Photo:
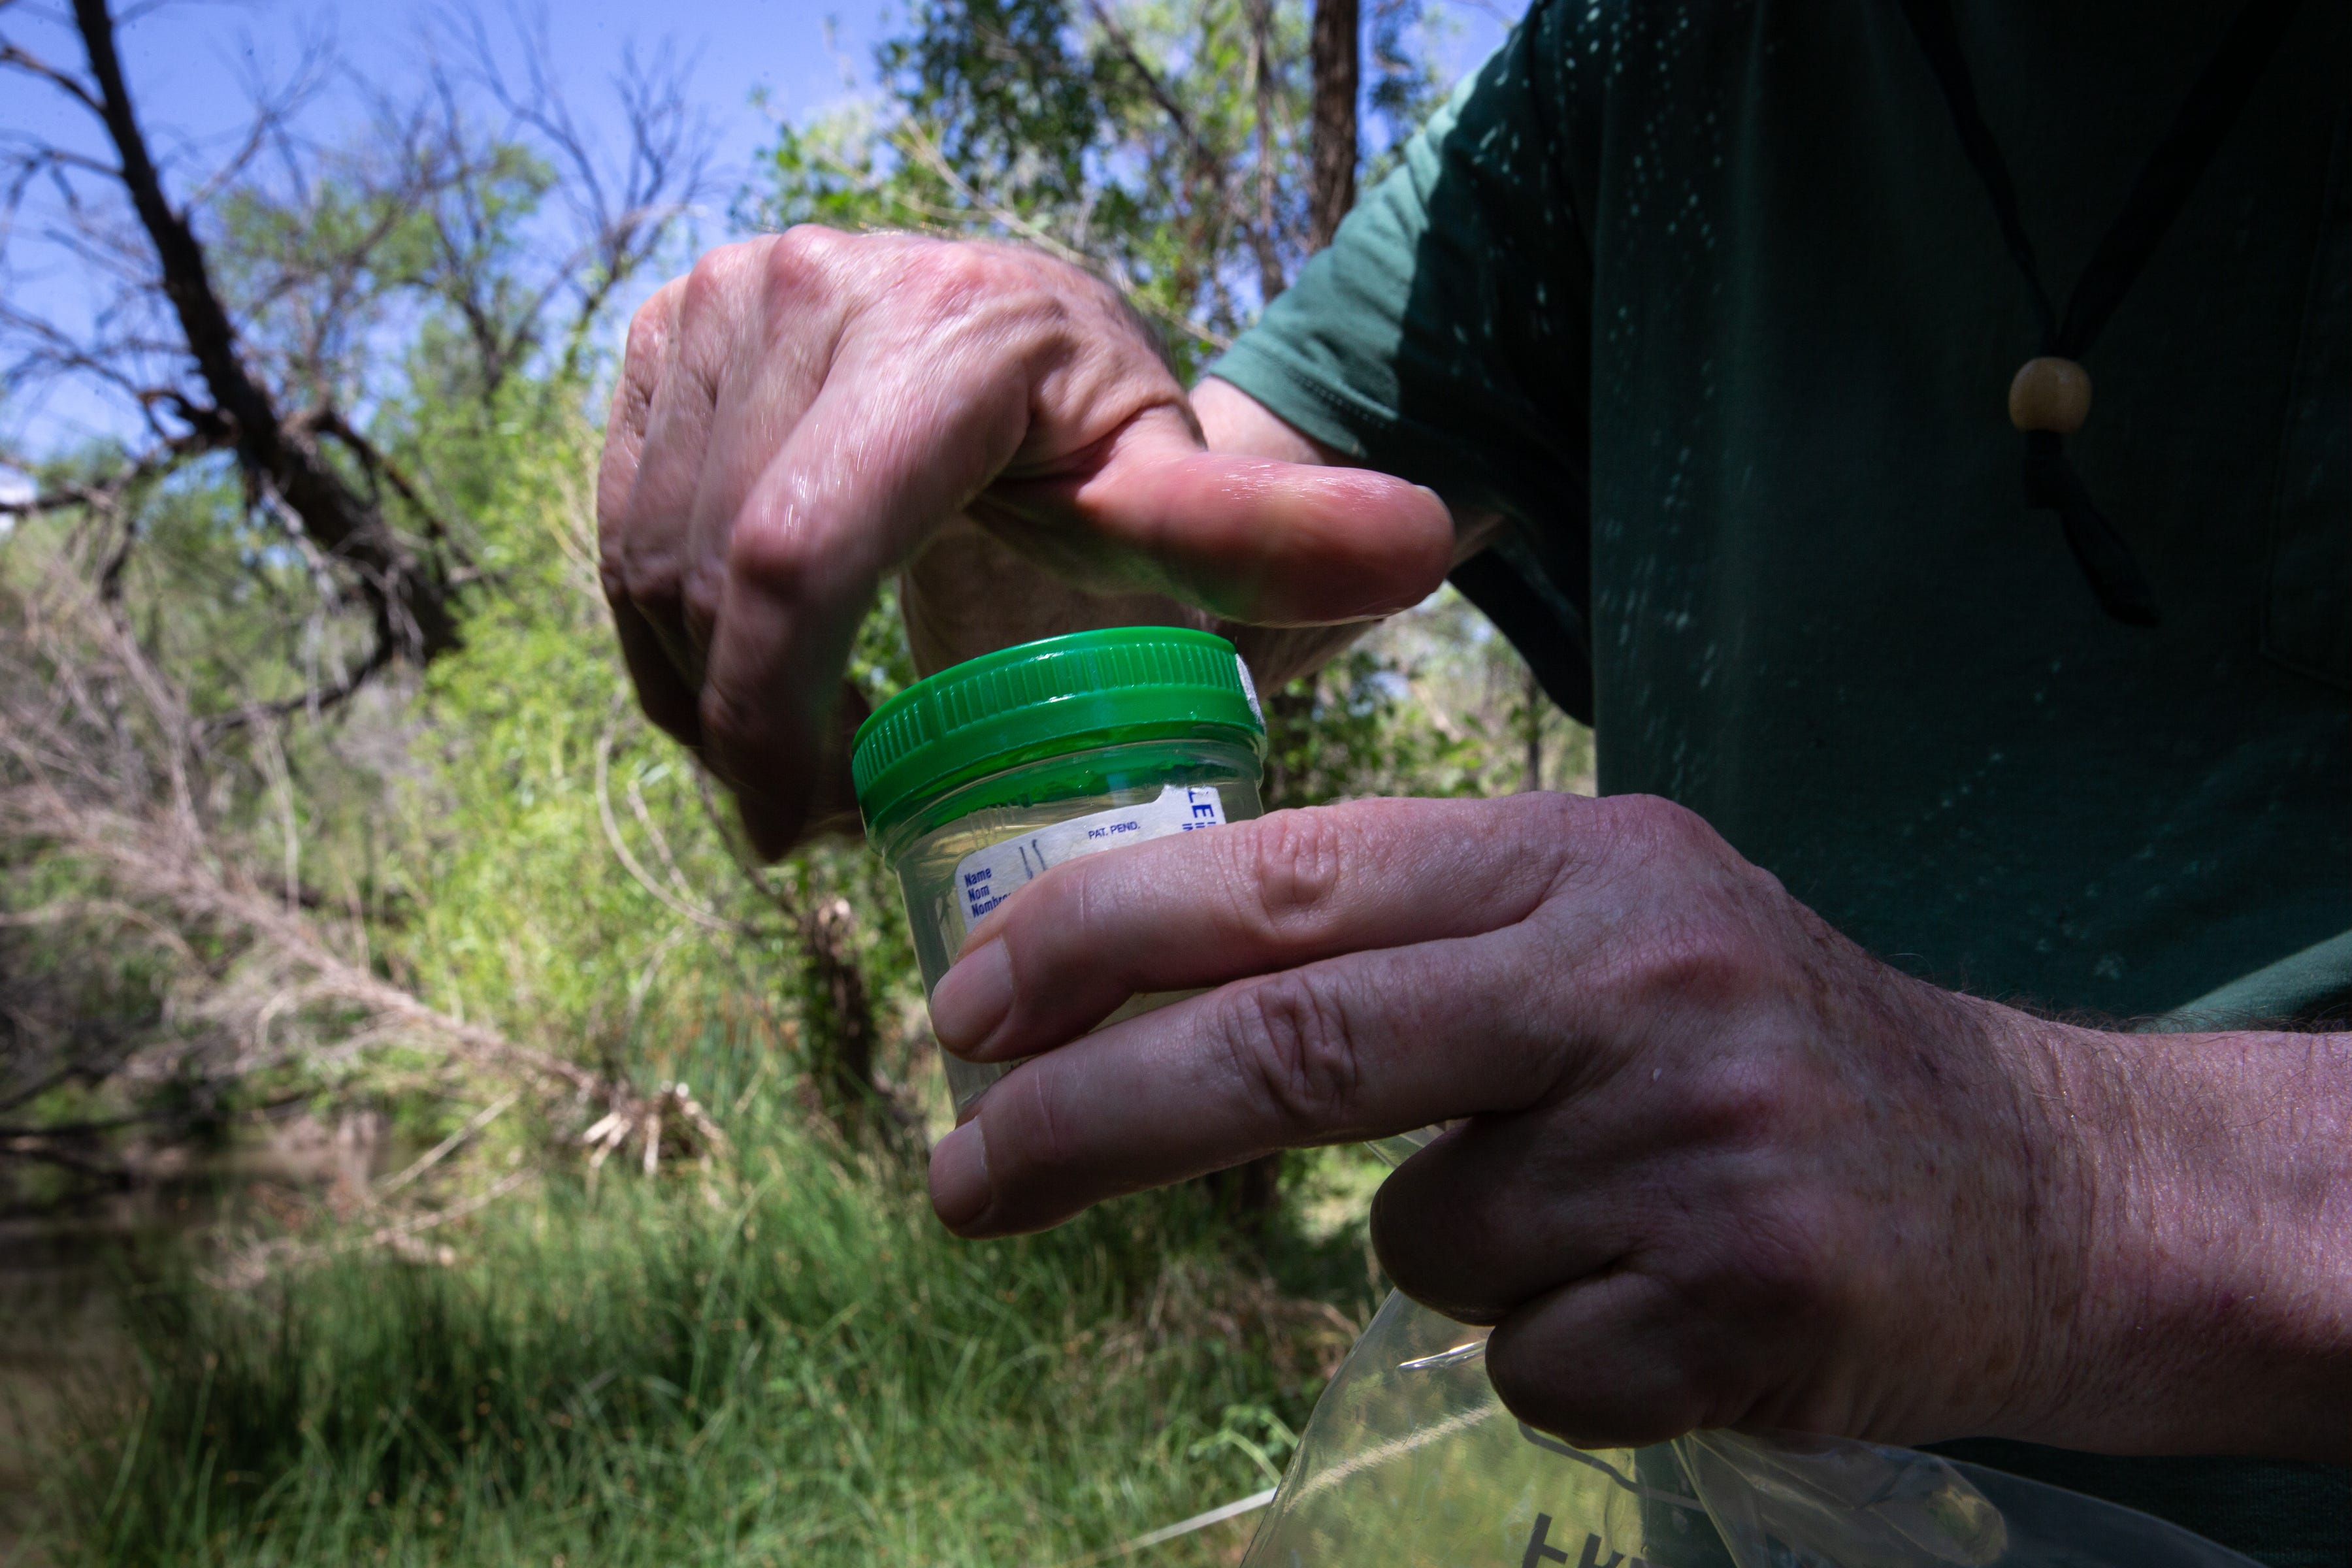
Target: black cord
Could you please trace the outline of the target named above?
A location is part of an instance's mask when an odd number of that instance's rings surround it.
[[[2070,294],[2062,316],[2042,283],[2009,169],[1980,110],[1949,0],[1899,0],[1937,79],[1963,150],[1980,178],[2012,259],[2026,281],[2039,323],[2042,355],[2077,361],[2087,352],[2171,226],[2282,40],[2297,0],[2250,0],[2193,86]],[[2056,430],[2027,431],[2023,487],[2028,507],[2058,511],[2072,553],[2107,614],[2130,625],[2155,626],[2159,618],[2148,581],[2126,542],[2097,509],[2064,453],[2063,436]]]

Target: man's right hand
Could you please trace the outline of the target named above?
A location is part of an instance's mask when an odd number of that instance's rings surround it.
[[[614,403],[597,492],[602,574],[630,671],[647,712],[735,788],[754,846],[774,857],[796,840],[841,766],[840,678],[852,637],[882,574],[908,562],[949,521],[967,514],[1006,543],[1085,588],[1165,593],[1231,619],[1274,626],[1360,620],[1413,604],[1443,579],[1454,542],[1447,509],[1430,492],[1370,470],[1297,465],[1210,449],[1185,393],[1124,300],[1081,271],[1019,248],[802,228],[713,250],[637,312]]]

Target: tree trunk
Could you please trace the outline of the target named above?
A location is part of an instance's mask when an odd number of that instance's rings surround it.
[[[1310,46],[1312,80],[1310,247],[1318,249],[1328,245],[1354,200],[1359,145],[1357,105],[1360,88],[1360,13],[1358,0],[1316,0]],[[1264,795],[1269,810],[1288,807],[1303,781],[1297,775],[1307,756],[1302,743],[1314,710],[1313,678],[1272,692],[1265,705],[1268,731],[1268,757]],[[1279,1206],[1282,1155],[1279,1152],[1206,1178],[1211,1194],[1246,1237],[1262,1241]]]
[[[1524,673],[1522,696],[1525,732],[1525,761],[1523,791],[1531,793],[1542,790],[1542,749],[1546,698],[1536,673],[1529,666]]]
[[[1358,100],[1360,87],[1360,0],[1316,0],[1311,39],[1312,86],[1310,245],[1318,250],[1328,243],[1354,201],[1359,145]]]
[[[303,531],[322,552],[352,568],[374,615],[378,638],[398,655],[421,664],[459,646],[460,632],[446,577],[438,562],[424,559],[399,539],[379,510],[349,485],[248,370],[238,346],[236,331],[210,278],[207,258],[184,213],[172,207],[139,124],[117,48],[114,22],[106,0],[74,0],[74,15],[100,95],[95,106],[119,156],[118,174],[156,255],[159,286],[181,326],[185,346],[215,406],[180,412],[220,444],[233,447],[251,485],[269,487],[300,521]]]
[[[1276,237],[1277,148],[1276,103],[1277,82],[1274,58],[1274,0],[1244,0],[1251,28],[1250,71],[1255,108],[1255,213],[1248,229],[1259,268],[1260,300],[1269,302],[1286,287]]]
[[[845,899],[817,901],[800,918],[798,933],[803,956],[801,1005],[803,1037],[812,1082],[824,1112],[851,1142],[861,1142],[870,1131],[889,1124],[873,1076],[876,1031],[871,998],[854,949],[855,912]]]
[[[1267,733],[1267,759],[1262,784],[1262,798],[1267,809],[1276,811],[1301,803],[1296,798],[1305,780],[1300,776],[1311,763],[1311,729],[1318,678],[1310,675],[1270,693],[1263,704]]]

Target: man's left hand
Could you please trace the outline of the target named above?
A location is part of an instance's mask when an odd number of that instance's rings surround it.
[[[1294,813],[1074,860],[1034,882],[976,928],[931,1003],[942,1044],[976,1061],[1026,1058],[933,1153],[932,1201],[946,1224],[970,1237],[1042,1229],[1104,1198],[1239,1163],[1267,1152],[1456,1124],[1386,1182],[1371,1215],[1379,1256],[1404,1292],[1461,1321],[1494,1324],[1487,1364],[1503,1400],[1527,1421],[1585,1445],[1647,1443],[1700,1426],[1788,1427],[1904,1442],[1987,1433],[2121,1451],[2174,1447],[2191,1420],[2190,1447],[2314,1451],[2268,1415],[2194,1416],[2207,1376],[2162,1367],[2168,1300],[2146,1268],[2149,1174],[2084,1125],[2130,1098],[2109,1037],[2053,1024],[1903,976],[1849,942],[1685,811],[1654,798],[1526,795],[1491,801],[1378,801]],[[1087,1035],[1131,994],[1216,986],[1217,990]]]

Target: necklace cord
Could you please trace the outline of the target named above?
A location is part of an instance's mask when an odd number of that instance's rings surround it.
[[[1960,144],[1984,187],[2011,258],[2023,278],[2039,323],[2042,354],[2074,361],[2086,353],[2176,218],[2283,39],[2298,0],[2248,0],[2148,158],[2124,205],[2075,283],[2062,316],[2043,284],[2009,168],[1982,115],[1949,0],[1899,0],[1940,89]],[[2026,431],[2022,489],[2028,508],[2057,511],[2072,554],[2104,609],[2115,619],[2150,627],[2159,619],[2151,586],[2127,542],[2098,509],[2067,458],[2060,431]]]

